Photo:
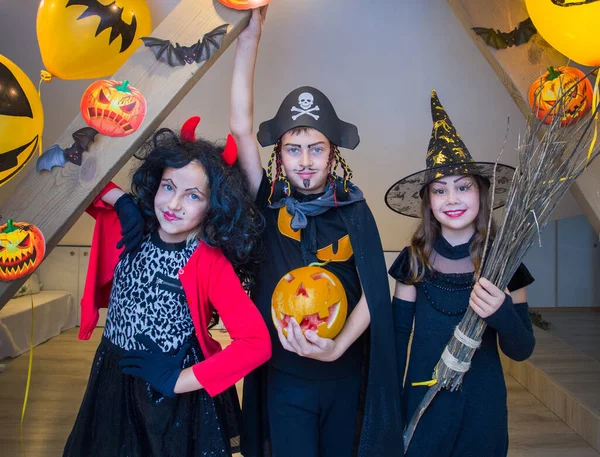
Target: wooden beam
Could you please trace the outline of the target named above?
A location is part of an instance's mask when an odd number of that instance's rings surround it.
[[[39,227],[45,236],[48,254],[79,218],[86,208],[100,191],[124,165],[145,140],[162,122],[235,39],[248,23],[250,14],[226,8],[216,0],[181,0],[165,20],[152,32],[152,36],[163,38],[186,45],[193,43],[206,33],[225,23],[231,25],[223,40],[221,50],[205,63],[175,67],[157,61],[150,50],[142,45],[117,72],[112,79],[121,81],[126,79],[145,96],[148,107],[145,120],[138,132],[123,138],[114,138],[98,135],[89,152],[84,153],[81,167],[68,163],[65,167],[37,173],[34,168],[19,184],[12,195],[0,207],[0,213],[4,220],[11,218],[17,221],[26,221]],[[25,280],[17,280],[7,283],[0,283],[0,310]],[[57,142],[64,147],[72,145],[71,133],[86,125],[79,113]]]
[[[531,83],[551,66],[557,67],[567,64],[567,58],[555,50],[537,34],[526,44],[502,50],[496,50],[486,45],[484,41],[472,31],[472,27],[483,27],[506,31],[514,29],[517,24],[529,16],[524,0],[447,0],[456,15],[510,94],[526,118],[531,112],[527,99],[527,94]],[[571,192],[596,232],[600,233],[600,161],[594,161],[586,171],[571,187]]]

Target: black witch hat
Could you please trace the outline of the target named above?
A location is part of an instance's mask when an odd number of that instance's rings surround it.
[[[514,171],[513,167],[499,163],[494,174],[495,163],[489,162],[475,162],[440,102],[435,91],[431,92],[431,107],[433,123],[432,133],[426,157],[426,169],[410,175],[397,182],[386,192],[385,199],[387,206],[394,211],[404,215],[417,218],[421,217],[420,202],[423,192],[428,184],[444,176],[459,175],[479,175],[490,181],[495,180],[494,210],[505,204],[506,196]]]
[[[356,126],[339,119],[332,104],[326,96],[316,88],[308,86],[304,86],[296,89],[286,96],[274,118],[260,124],[257,139],[262,146],[274,145],[281,137],[285,133],[293,128],[302,127],[314,128],[326,136],[335,145],[352,150],[358,145],[360,140]]]

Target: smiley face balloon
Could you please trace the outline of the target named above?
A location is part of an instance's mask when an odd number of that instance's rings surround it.
[[[41,0],[37,15],[37,36],[44,65],[51,75],[64,79],[77,79],[98,78],[111,75],[128,59],[141,43],[140,37],[151,33],[151,19],[149,10],[145,0]]]
[[[34,85],[24,72],[16,64],[0,54],[0,186],[6,183],[20,171],[32,157],[40,142],[44,123],[44,117],[41,101]]]

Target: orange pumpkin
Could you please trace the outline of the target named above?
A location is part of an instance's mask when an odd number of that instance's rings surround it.
[[[24,222],[14,222],[9,219],[6,224],[0,226],[0,280],[5,281],[10,281],[31,274],[42,262],[45,252],[45,240],[41,232],[37,227]]]
[[[276,327],[281,328],[286,336],[289,321],[293,316],[300,325],[302,331],[310,330],[315,331],[321,338],[334,338],[343,328],[347,315],[348,305],[345,291],[339,279],[331,272],[316,266],[308,266],[293,270],[284,276],[275,287],[272,298],[272,318]]]
[[[143,122],[146,112],[146,102],[142,94],[135,88],[128,86],[129,81],[120,82],[112,80],[97,80],[87,88],[82,97],[80,107],[82,115],[86,123],[101,134],[114,137],[123,137],[135,132]]]
[[[580,70],[576,68],[563,66],[556,69],[549,67],[547,72],[535,81],[530,87],[528,95],[530,105],[539,119],[544,119],[544,124],[550,124],[554,116],[560,114],[562,127],[575,122],[582,117],[590,110],[592,103],[593,91],[591,83]],[[563,100],[564,112],[550,111],[564,93],[568,93]]]
[[[270,3],[270,0],[219,0],[222,4],[230,8],[241,10],[246,10],[261,7]]]

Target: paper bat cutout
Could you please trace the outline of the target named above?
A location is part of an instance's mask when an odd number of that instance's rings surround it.
[[[483,39],[487,45],[497,49],[504,49],[508,47],[517,46],[528,42],[531,37],[538,32],[530,18],[527,19],[519,23],[516,28],[509,32],[504,32],[490,28],[474,27],[472,29],[475,33]]]
[[[204,35],[203,39],[190,46],[182,46],[176,42],[174,47],[170,40],[165,40],[153,37],[141,37],[145,46],[150,48],[158,61],[164,62],[173,67],[188,64],[199,63],[208,60],[215,52],[219,50],[222,44],[223,38],[227,32],[228,24],[224,24]]]
[[[55,144],[43,153],[38,159],[36,165],[36,170],[39,172],[43,170],[51,170],[54,166],[63,167],[68,161],[77,165],[81,165],[82,161],[82,153],[86,152],[98,133],[98,131],[90,127],[85,127],[78,130],[72,134],[74,142],[71,146],[66,149],[62,149],[59,145]]]
[[[118,36],[122,37],[120,52],[123,52],[129,48],[133,42],[137,27],[137,21],[135,15],[132,15],[132,21],[130,25],[122,20],[122,14],[123,8],[118,7],[114,2],[108,5],[104,5],[96,0],[69,0],[66,7],[75,5],[86,6],[87,8],[78,18],[78,20],[91,16],[98,16],[100,21],[96,31],[96,37],[106,29],[111,28],[109,43],[110,45]]]

